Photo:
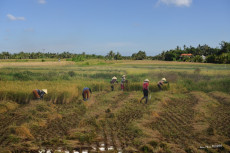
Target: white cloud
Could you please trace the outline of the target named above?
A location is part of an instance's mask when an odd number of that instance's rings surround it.
[[[192,1],[193,0],[158,0],[158,3],[157,4],[163,3],[167,5],[175,5],[181,7],[179,6],[184,6],[189,7],[191,5]]]
[[[47,3],[46,2],[46,0],[38,0],[38,3],[43,4]]]
[[[7,14],[8,19],[9,19],[13,21],[20,20],[22,21],[27,20],[23,17],[16,17],[10,14]]]

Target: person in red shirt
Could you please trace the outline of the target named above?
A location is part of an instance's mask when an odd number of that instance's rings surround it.
[[[145,100],[146,98],[145,104],[147,104],[148,100],[149,84],[149,80],[147,79],[145,79],[143,85],[143,93],[144,95],[140,101],[140,104],[144,98]]]
[[[124,86],[126,79],[125,80],[125,75],[122,76],[121,85],[121,90],[124,91]]]

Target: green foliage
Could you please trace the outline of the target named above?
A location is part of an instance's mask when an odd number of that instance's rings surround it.
[[[73,71],[69,71],[68,73],[70,77],[72,77],[76,76],[76,73]]]
[[[132,54],[132,59],[139,60],[143,60],[147,58],[145,51],[140,51],[137,53]]]
[[[77,62],[84,61],[85,60],[85,56],[81,55],[76,55],[78,56],[72,57],[72,61]]]
[[[117,53],[114,57],[115,60],[122,60],[122,56],[118,51]]]
[[[194,62],[201,62],[199,63],[203,62],[203,60],[201,56],[199,55],[197,55],[193,57],[192,60]]]
[[[222,41],[220,44],[221,48],[212,48],[205,44],[206,45],[201,45],[199,44],[196,48],[191,46],[189,47],[184,46],[184,50],[181,50],[179,46],[175,49],[174,50],[164,51],[160,54],[156,56],[155,55],[152,59],[162,60],[171,61],[177,60],[178,61],[197,62],[205,62],[205,61],[202,57],[202,56],[206,57],[206,62],[209,63],[230,63],[230,42],[228,42]],[[187,54],[190,53],[192,54],[192,57],[180,57],[181,54]]]
[[[207,64],[208,63],[216,63],[216,60],[217,58],[215,54],[213,54],[206,57]]]
[[[230,79],[217,79],[209,81],[206,80],[198,81],[194,78],[194,80],[190,79],[186,79],[179,83],[186,88],[191,91],[202,91],[206,92],[215,91],[230,92],[230,87],[229,89],[230,83]],[[199,80],[199,77],[198,78]]]
[[[165,56],[165,60],[168,61],[174,61],[176,58],[176,54],[172,52],[166,52]]]
[[[230,42],[221,41],[223,42],[220,43],[221,47],[220,51],[217,53],[220,55],[224,53],[230,53]]]
[[[20,72],[13,74],[14,81],[15,80],[19,80],[23,81],[32,80],[32,77],[30,77],[34,74],[32,72],[28,71],[23,71],[25,72]]]
[[[107,54],[106,58],[110,60],[113,60],[115,56],[115,54],[112,50]]]

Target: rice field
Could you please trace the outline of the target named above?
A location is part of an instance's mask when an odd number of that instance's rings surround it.
[[[230,152],[230,76],[230,65],[218,64],[175,62],[152,61],[117,61],[91,60],[74,63],[70,61],[63,61],[59,62],[50,60],[44,61],[22,61],[0,60],[0,151],[17,152],[63,152],[67,151],[72,152],[159,152],[177,152],[181,153],[200,152]],[[142,83],[147,77],[150,81],[150,98],[147,105],[139,102],[142,97]],[[32,92],[33,89],[48,89],[48,94],[44,96],[43,100],[34,100]],[[90,87],[93,93],[89,101],[83,101],[81,93],[84,87]],[[169,84],[164,85],[163,90],[159,91],[157,83],[162,77],[166,78]],[[111,92],[110,81],[114,75],[118,78],[119,83],[115,85],[115,91]],[[121,91],[120,86],[121,76],[125,74],[128,82],[125,86],[125,91]]]

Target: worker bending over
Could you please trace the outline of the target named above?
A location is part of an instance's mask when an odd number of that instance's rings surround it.
[[[43,99],[43,96],[48,93],[47,90],[48,89],[41,89],[43,90],[36,89],[34,90],[33,91],[34,98],[40,100],[38,99]]]
[[[165,78],[162,78],[158,83],[157,85],[160,90],[162,90],[162,88],[163,84],[168,83]]]
[[[82,95],[83,97],[84,102],[85,100],[86,102],[89,98],[90,96],[90,92],[92,95],[92,92],[90,88],[86,87],[83,89]]]

